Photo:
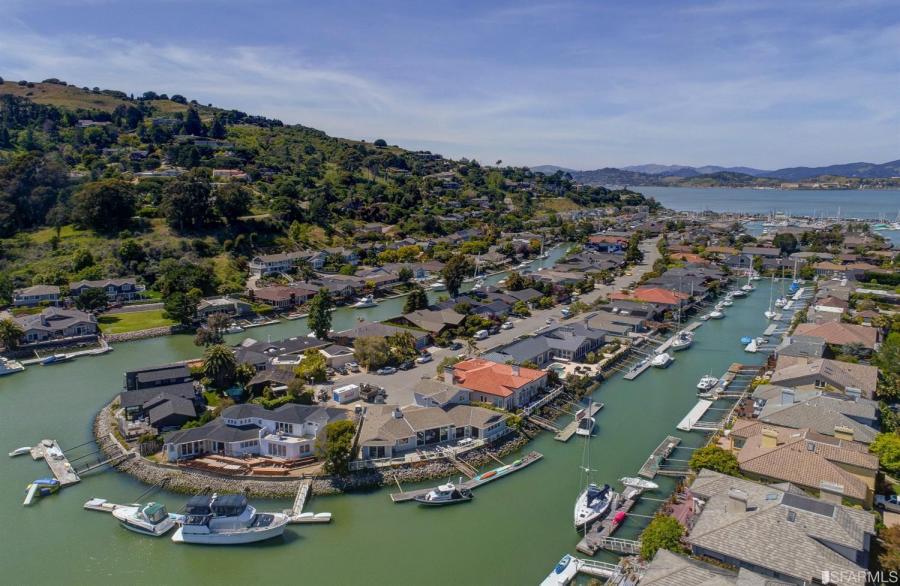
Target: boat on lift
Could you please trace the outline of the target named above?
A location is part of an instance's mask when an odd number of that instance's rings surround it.
[[[708,391],[714,388],[718,383],[719,379],[711,375],[704,375],[700,380],[696,386],[698,390],[704,391]]]

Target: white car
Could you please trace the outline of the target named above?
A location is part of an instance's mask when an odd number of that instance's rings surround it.
[[[482,340],[486,339],[489,335],[489,334],[488,330],[480,330],[476,332],[475,333],[473,337],[473,338],[477,340]]]
[[[433,359],[432,355],[430,354],[423,354],[416,358],[416,362],[420,364],[424,364],[432,361]]]
[[[505,321],[501,326],[501,328],[505,330],[509,330],[513,328],[513,323],[509,321]]]

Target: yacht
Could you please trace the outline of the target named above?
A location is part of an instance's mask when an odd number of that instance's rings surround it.
[[[372,295],[367,295],[361,298],[351,307],[358,308],[368,308],[377,306],[377,303]]]
[[[755,290],[755,288],[752,284],[748,282],[748,283],[742,286],[741,290],[745,292],[751,292]]]
[[[574,524],[577,529],[587,529],[588,525],[602,518],[608,512],[613,499],[614,494],[609,485],[605,485],[601,488],[593,483],[589,483],[576,501],[574,512]]]
[[[20,362],[0,357],[0,376],[12,374],[23,371],[26,369]]]
[[[740,289],[738,289],[731,292],[730,291],[730,296],[733,298],[742,298],[747,296],[747,294],[744,290]]]
[[[693,344],[693,336],[692,332],[682,331],[676,335],[671,344],[671,349],[674,351],[679,351],[687,349]]]
[[[721,319],[725,317],[725,314],[718,307],[711,312],[709,314],[709,318],[714,319]]]
[[[595,417],[583,416],[579,421],[575,433],[578,435],[585,436],[589,436],[591,435],[596,423]]]
[[[176,521],[174,516],[170,515],[163,504],[152,502],[145,505],[141,505],[118,507],[112,511],[113,516],[118,520],[124,528],[142,534],[157,537],[162,536],[175,527]]]
[[[448,483],[439,486],[426,494],[415,497],[415,501],[423,505],[430,506],[440,506],[462,502],[466,502],[472,500],[473,496],[471,490],[464,488],[459,488],[452,483]]]
[[[480,278],[474,283],[473,290],[478,290],[483,288],[485,284],[484,280]]]
[[[727,298],[722,301],[720,305],[723,307],[730,307],[734,304],[732,299]]]
[[[656,355],[652,358],[650,363],[652,367],[661,368],[667,368],[675,359],[668,353],[664,352]]]
[[[184,522],[173,535],[172,540],[176,542],[221,545],[230,545],[257,542],[281,536],[288,521],[287,515],[280,513],[257,513],[254,507],[248,504],[246,497],[242,495],[219,495],[210,496],[194,496],[187,502]]]
[[[717,385],[719,381],[716,377],[709,375],[704,375],[700,380],[696,386],[698,390],[704,391],[708,391],[712,389]]]
[[[446,289],[446,285],[442,280],[438,280],[431,284],[430,288],[433,290],[437,291],[441,291]]]

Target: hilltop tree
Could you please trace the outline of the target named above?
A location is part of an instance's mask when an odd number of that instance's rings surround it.
[[[327,340],[331,327],[332,317],[330,312],[333,306],[333,302],[327,289],[323,288],[310,300],[307,322],[310,329],[316,337],[322,340]]]
[[[189,108],[186,114],[183,128],[185,133],[191,135],[202,135],[204,128],[202,122],[196,109],[194,108]]]
[[[216,116],[213,121],[210,128],[209,134],[211,138],[217,139],[221,139],[225,138],[226,134],[226,129],[219,116]]]
[[[214,222],[215,216],[211,182],[208,170],[202,169],[195,169],[171,181],[164,190],[161,208],[169,224],[180,231],[188,231],[201,229]]]
[[[215,205],[218,212],[224,219],[230,223],[239,217],[249,213],[252,202],[252,196],[248,189],[240,184],[230,183],[217,189],[215,195]]]
[[[24,330],[16,322],[8,318],[6,319],[0,320],[0,343],[8,350],[15,350],[19,345],[24,335]]]
[[[407,314],[418,310],[427,309],[428,303],[427,293],[420,286],[415,285],[407,297],[403,309],[403,313]]]
[[[470,261],[464,255],[456,254],[449,258],[442,271],[442,276],[451,297],[457,297],[464,280],[471,269]]]
[[[90,228],[98,232],[109,233],[116,233],[127,227],[131,222],[136,210],[135,198],[131,184],[120,180],[106,179],[100,181],[90,182],[77,192],[73,198],[74,207],[72,217],[74,221],[84,227]]]

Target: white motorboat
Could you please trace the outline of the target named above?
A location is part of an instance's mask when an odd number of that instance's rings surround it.
[[[744,290],[740,289],[731,292],[730,294],[732,298],[742,298],[747,296],[747,294]]]
[[[452,483],[443,484],[423,495],[414,498],[415,501],[421,504],[429,506],[440,506],[470,501],[473,497],[471,490],[463,488],[459,488]]]
[[[755,290],[755,288],[752,284],[748,283],[741,287],[741,290],[745,292],[751,292]]]
[[[713,389],[717,385],[719,381],[716,377],[709,375],[704,375],[700,380],[696,386],[698,390],[707,391]]]
[[[484,280],[479,278],[475,283],[473,286],[473,290],[478,290],[484,287],[485,283]]]
[[[614,493],[609,485],[605,485],[601,488],[594,483],[590,483],[579,496],[575,503],[574,514],[574,524],[577,529],[587,529],[588,525],[602,518],[608,512],[613,499]]]
[[[12,374],[23,371],[25,370],[25,366],[19,362],[15,360],[7,359],[0,356],[0,376]]]
[[[235,323],[232,323],[224,330],[226,334],[232,334],[244,332],[244,328]]]
[[[289,520],[287,515],[280,513],[257,513],[254,507],[248,504],[246,497],[242,495],[218,495],[211,496],[194,496],[187,502],[184,522],[171,537],[174,542],[219,545],[230,545],[257,542],[281,536]]]
[[[774,304],[774,305],[779,308],[783,308],[787,303],[788,301],[784,296],[777,298]]]
[[[672,356],[666,352],[663,352],[653,357],[650,362],[651,366],[658,368],[666,368],[675,360]]]
[[[446,285],[442,280],[438,280],[431,284],[430,288],[433,290],[438,291],[444,290],[446,289]]]
[[[679,351],[688,349],[692,344],[694,339],[692,332],[680,331],[674,338],[670,346],[673,351]]]
[[[596,423],[595,418],[587,416],[583,416],[578,422],[575,433],[582,436],[590,436],[593,430]]]
[[[773,320],[776,317],[777,313],[771,309],[764,312],[764,317],[769,320]]]
[[[710,319],[710,315],[708,314],[703,314],[705,315],[701,315],[698,319],[702,321],[707,321]]]
[[[372,295],[367,295],[361,298],[351,307],[358,308],[368,308],[377,306],[377,303]]]
[[[758,350],[758,346],[757,341],[758,340],[754,339],[752,341],[745,346],[744,351],[750,353],[756,353]]]
[[[724,312],[719,309],[714,309],[713,311],[709,313],[709,318],[712,319],[723,319],[725,316]]]
[[[8,453],[9,457],[14,457],[31,453],[31,447],[25,446],[16,449]]]
[[[727,298],[721,302],[721,305],[724,307],[729,307],[733,306],[733,301],[730,299]]]
[[[564,586],[569,584],[574,580],[578,573],[579,563],[577,559],[566,553],[561,559],[554,568],[552,572],[541,582],[540,586]]]
[[[169,514],[164,505],[159,503],[152,502],[145,505],[141,505],[118,507],[112,511],[113,516],[119,521],[123,527],[134,532],[155,537],[159,537],[165,534],[176,526],[176,516]]]
[[[654,490],[658,488],[658,485],[652,481],[637,477],[624,477],[618,480],[625,486],[642,490]]]

